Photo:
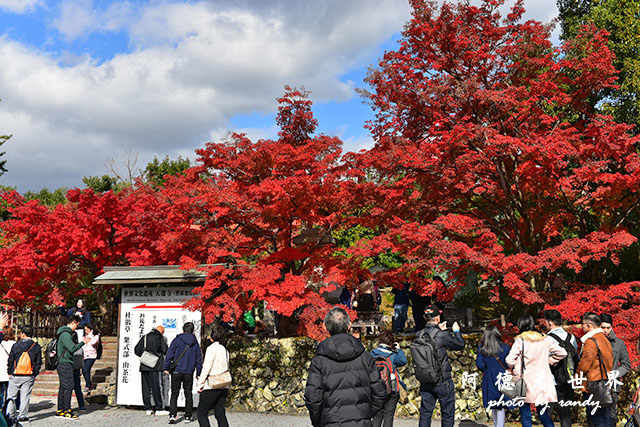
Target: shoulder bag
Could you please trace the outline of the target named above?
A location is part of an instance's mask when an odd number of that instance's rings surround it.
[[[221,389],[228,388],[232,383],[232,378],[229,369],[219,374],[211,375],[207,376],[207,382],[208,386],[212,389]],[[229,364],[229,353],[225,348],[227,360],[227,368]]]
[[[587,391],[593,396],[593,400],[598,401],[601,407],[609,407],[613,406],[613,400],[610,387],[607,383],[609,382],[607,374],[603,365],[602,357],[596,338],[591,338],[595,343],[598,353],[598,358],[599,366],[603,379],[592,381],[587,383]]]
[[[140,358],[140,363],[145,366],[152,369],[156,368],[159,360],[159,356],[154,353],[147,350],[146,347],[146,343],[147,335],[145,335],[143,340],[143,346],[144,350]]]
[[[507,397],[511,399],[524,399],[527,394],[527,387],[524,378],[525,367],[524,358],[524,339],[522,342],[521,365],[521,374],[519,379],[515,381],[511,377],[511,379],[503,382],[499,390],[502,393]],[[506,369],[506,368],[498,358],[496,355],[496,358],[502,367]]]
[[[177,367],[180,361],[186,352],[191,346],[189,345],[185,345],[185,347],[177,359],[171,361],[167,370],[168,370],[169,373],[173,374],[173,373]]]

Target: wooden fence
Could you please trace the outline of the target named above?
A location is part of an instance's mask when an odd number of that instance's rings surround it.
[[[20,309],[8,309],[7,311],[10,321],[9,325],[14,329],[16,339],[20,329],[23,325],[29,325],[33,327],[34,332],[33,336],[36,338],[54,338],[59,327],[68,323],[69,319],[58,310],[42,310]],[[92,313],[91,320],[91,324],[104,334],[109,335],[115,330],[115,317],[111,316],[107,319],[103,319],[102,316],[94,316]]]

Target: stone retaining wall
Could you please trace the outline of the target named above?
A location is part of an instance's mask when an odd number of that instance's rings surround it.
[[[304,391],[310,359],[314,356],[317,342],[303,338],[289,338],[285,339],[241,340],[228,342],[234,384],[229,399],[230,410],[307,414],[304,404]],[[457,392],[456,411],[460,419],[483,421],[487,419],[486,413],[482,407],[482,401],[480,391],[481,375],[476,376],[476,389],[468,385],[463,387],[463,373],[473,374],[477,372],[475,368],[475,349],[477,345],[478,336],[466,336],[467,346],[463,352],[450,352],[454,381]],[[419,385],[413,374],[410,352],[408,348],[412,339],[398,341],[410,362],[399,370],[401,379],[407,384],[409,401],[405,405],[398,404],[396,415],[407,417],[417,417],[420,404]],[[371,351],[378,343],[374,341],[363,340],[366,349]]]

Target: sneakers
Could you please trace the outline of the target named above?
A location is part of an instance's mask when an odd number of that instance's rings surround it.
[[[171,424],[176,424],[176,417],[174,416],[170,416],[168,423]]]
[[[156,416],[160,416],[169,415],[169,411],[165,410],[159,410],[155,411],[155,413]]]
[[[66,419],[73,420],[77,420],[78,418],[78,416],[70,410],[63,411],[61,410],[57,410],[56,412],[56,416]]]
[[[148,409],[147,411],[146,409],[146,415],[150,416],[154,415],[154,411],[152,409]]]
[[[30,421],[28,417],[20,417],[16,420],[19,422],[28,422]]]
[[[192,420],[191,416],[185,416],[184,419],[184,423],[191,423],[192,421]]]

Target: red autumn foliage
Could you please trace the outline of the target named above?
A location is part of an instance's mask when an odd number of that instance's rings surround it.
[[[549,40],[549,28],[533,20],[522,22],[523,6],[519,0],[504,19],[498,11],[502,1],[444,3],[438,10],[434,2],[412,0],[413,18],[406,24],[398,49],[387,53],[366,79],[372,89],[366,94],[377,116],[368,124],[376,143],[372,149],[346,158],[350,174],[361,181],[356,187],[363,224],[376,227],[384,233],[351,249],[353,256],[364,257],[387,251],[400,255],[408,262],[385,276],[397,284],[406,277],[428,293],[432,271],[446,271],[453,282],[445,297],[451,297],[471,269],[479,274],[497,298],[499,288],[522,303],[540,308],[548,298],[561,299],[573,284],[554,294],[550,284],[560,274],[586,286],[585,291],[595,302],[602,292],[618,292],[627,285],[602,289],[592,287],[602,281],[597,269],[604,261],[617,263],[616,253],[637,241],[626,227],[629,214],[637,207],[640,185],[640,161],[636,147],[639,139],[631,135],[629,126],[613,122],[611,117],[598,115],[591,106],[591,96],[615,84],[615,74],[605,32],[586,27],[578,37],[555,49]]]
[[[160,236],[167,232],[166,209],[150,188],[142,186],[134,191],[126,191],[118,195],[112,192],[97,194],[90,190],[70,190],[67,194],[68,203],[51,208],[41,205],[36,200],[26,201],[16,192],[5,193],[1,195],[7,203],[11,219],[2,223],[4,244],[0,246],[0,281],[4,299],[20,306],[26,305],[63,304],[64,298],[91,292],[93,279],[107,265],[136,265],[163,264],[169,261],[161,256],[159,249]],[[98,292],[98,300],[102,298],[104,292]]]
[[[169,181],[165,186],[164,196],[171,200],[172,210],[171,215],[181,217],[185,226],[172,232],[170,239],[163,237],[163,248],[168,253],[181,254],[184,268],[195,268],[199,264],[207,264],[208,278],[199,291],[200,297],[191,302],[191,306],[202,309],[208,321],[219,315],[226,321],[239,319],[243,312],[263,301],[271,308],[285,316],[299,315],[301,331],[311,336],[321,336],[316,320],[329,307],[320,294],[335,287],[327,284],[336,278],[338,262],[333,256],[335,249],[330,232],[344,221],[341,216],[346,209],[340,176],[336,168],[341,152],[341,142],[338,138],[313,134],[317,125],[306,93],[288,87],[280,100],[276,122],[280,128],[278,139],[252,141],[242,134],[230,134],[225,142],[206,144],[205,148],[198,150],[197,166],[188,171],[186,175]],[[314,237],[305,241],[304,236],[311,229]]]

